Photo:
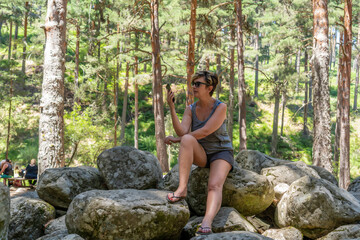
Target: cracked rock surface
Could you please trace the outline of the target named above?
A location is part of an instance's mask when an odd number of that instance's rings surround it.
[[[275,220],[277,225],[281,227],[292,226],[300,230],[304,236],[311,238],[318,238],[327,234],[339,226],[353,223],[360,220],[360,204],[356,199],[356,198],[346,191],[338,187],[326,180],[305,176],[292,183],[288,191],[286,192],[277,206],[275,214]]]
[[[189,210],[185,201],[181,201],[175,204],[168,203],[166,199],[167,192],[158,190],[146,190],[124,189],[122,190],[110,190],[106,191],[98,190],[89,191],[78,195],[70,205],[66,217],[66,223],[69,233],[75,233],[86,239],[95,239],[99,240],[116,239],[175,239],[179,236],[182,229],[186,224],[190,216]]]
[[[70,167],[58,168],[46,169],[44,173],[40,176],[39,181],[37,187],[37,192],[40,198],[54,206],[57,207],[66,209],[69,205],[74,197],[80,193],[91,190],[96,189],[106,189],[104,182],[99,172],[96,168],[85,166],[79,167]]]
[[[158,160],[154,155],[149,152],[139,150],[133,147],[125,146],[121,146],[119,147],[115,147],[104,151],[98,156],[97,163],[98,168],[106,184],[109,189],[127,189],[129,188],[141,190],[155,188],[157,187],[162,178],[162,171]]]

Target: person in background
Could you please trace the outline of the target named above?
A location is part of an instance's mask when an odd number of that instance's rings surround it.
[[[9,159],[5,159],[5,161],[1,163],[0,178],[3,178],[4,180],[4,185],[6,185],[6,178],[12,178],[13,175],[13,171],[11,161]]]
[[[36,165],[36,161],[37,160],[33,159],[29,162],[31,163],[26,167],[25,175],[25,179],[37,179],[38,170],[38,166]],[[29,180],[30,185],[34,185],[36,184],[36,180]]]

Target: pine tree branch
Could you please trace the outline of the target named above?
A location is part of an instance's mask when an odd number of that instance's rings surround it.
[[[231,4],[233,4],[233,2],[224,2],[226,3],[222,3],[215,6],[205,15],[208,16],[209,16],[211,12],[212,12],[216,9],[223,6]]]

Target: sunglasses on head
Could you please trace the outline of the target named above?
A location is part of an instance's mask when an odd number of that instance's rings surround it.
[[[210,86],[209,85],[209,84],[201,82],[192,82],[192,86],[197,88],[201,86],[200,85]]]

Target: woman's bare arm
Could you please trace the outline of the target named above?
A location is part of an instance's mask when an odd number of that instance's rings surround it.
[[[219,104],[214,113],[207,122],[204,127],[201,128],[189,133],[189,134],[193,136],[197,139],[201,139],[209,135],[217,130],[223,123],[226,118],[226,114],[227,108],[226,104],[222,103],[220,104]]]

